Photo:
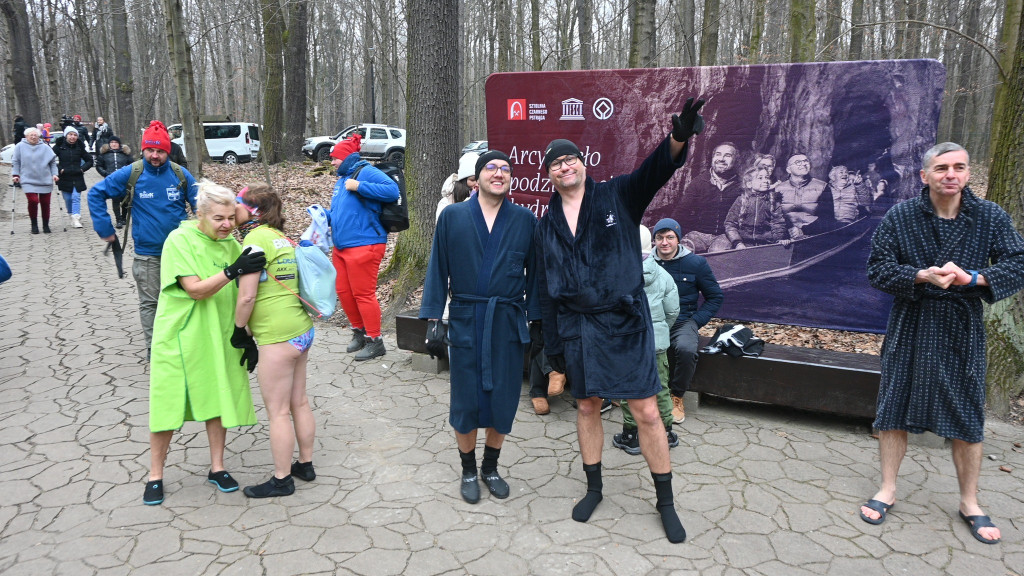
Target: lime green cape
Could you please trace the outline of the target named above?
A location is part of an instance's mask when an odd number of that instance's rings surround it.
[[[177,282],[179,277],[196,276],[203,280],[220,273],[238,257],[242,249],[234,237],[215,241],[199,230],[196,221],[185,221],[169,235],[164,245],[161,261],[161,289],[153,331],[150,386],[150,430],[155,432],[179,429],[185,421],[205,421],[220,417],[224,427],[254,425],[256,421],[247,371],[239,365],[241,351],[230,346],[238,288],[233,281],[209,298],[194,301]]]

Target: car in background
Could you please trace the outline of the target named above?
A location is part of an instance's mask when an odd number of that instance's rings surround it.
[[[476,140],[478,141],[473,141],[463,147],[462,154],[464,154],[472,152],[478,154],[482,154],[489,150],[488,144],[488,140]]]
[[[9,144],[0,149],[0,163],[7,164],[11,164],[14,152],[15,144]]]
[[[260,126],[254,123],[236,122],[208,122],[203,124],[207,149],[210,156],[214,161],[218,161],[228,164],[233,164],[250,162],[258,154],[260,147]],[[181,124],[173,124],[167,128],[173,142],[181,146],[184,153],[188,155],[185,145]]]
[[[406,143],[406,130],[397,127],[378,124],[361,124],[349,126],[333,136],[312,137],[305,139],[302,149],[304,155],[317,161],[325,161],[329,159],[331,150],[336,143],[349,137],[353,134],[358,132],[363,136],[360,153],[361,157],[368,160],[387,161],[404,167],[404,155]]]

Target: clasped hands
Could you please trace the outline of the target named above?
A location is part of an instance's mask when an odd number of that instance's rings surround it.
[[[973,276],[951,261],[945,264],[941,267],[934,266],[921,270],[917,275],[926,282],[933,284],[943,289],[947,289],[950,285],[963,286],[970,284]]]

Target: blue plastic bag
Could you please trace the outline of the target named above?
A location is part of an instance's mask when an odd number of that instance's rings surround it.
[[[298,273],[299,292],[303,302],[303,306],[312,314],[318,317],[326,319],[330,317],[336,309],[337,302],[336,285],[336,272],[330,259],[327,255],[307,240],[303,240],[295,249]]]
[[[12,277],[12,271],[9,265],[5,259],[0,254],[0,284],[8,280]]]

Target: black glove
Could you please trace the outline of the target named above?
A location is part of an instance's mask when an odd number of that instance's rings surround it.
[[[253,372],[258,362],[258,348],[256,343],[252,336],[248,333],[244,327],[235,326],[230,342],[234,348],[243,350],[240,362],[240,366],[245,366],[250,373]]]
[[[426,347],[431,358],[443,358],[447,357],[447,346],[449,342],[447,338],[445,328],[441,320],[428,320],[426,335]]]
[[[529,332],[531,340],[531,343],[543,345],[543,336],[542,325],[541,321],[537,320],[529,323]]]
[[[673,128],[672,135],[673,139],[680,143],[684,142],[693,135],[701,133],[704,127],[704,118],[698,113],[706,101],[700,99],[694,104],[694,98],[688,98],[680,115],[672,115]]]
[[[224,269],[225,274],[229,280],[233,280],[238,276],[263,270],[266,264],[266,258],[264,252],[251,253],[252,247],[245,247],[244,250],[234,263]]]
[[[554,371],[564,374],[566,373],[566,368],[564,356],[560,354],[558,355],[551,355],[547,356],[547,360],[549,365],[552,369]]]

